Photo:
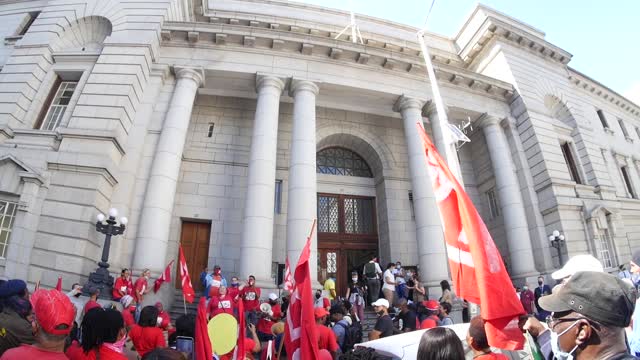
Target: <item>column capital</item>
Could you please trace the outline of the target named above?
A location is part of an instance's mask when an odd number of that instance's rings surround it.
[[[437,113],[437,109],[434,101],[432,100],[428,100],[423,107],[423,113],[426,117],[430,117],[432,114]]]
[[[260,90],[265,88],[272,87],[276,89],[281,94],[285,86],[285,80],[277,75],[261,73],[256,73],[256,91],[260,93]]]
[[[318,82],[302,79],[292,78],[291,80],[289,92],[290,96],[294,97],[298,92],[303,91],[307,91],[311,92],[315,95],[319,94],[319,89]]]
[[[182,66],[178,65],[174,65],[173,69],[176,79],[191,79],[196,83],[198,87],[204,86],[205,82],[205,76],[203,68],[199,67]]]
[[[484,128],[494,125],[500,126],[502,119],[499,118],[495,116],[490,115],[487,113],[483,113],[475,122],[479,127]]]
[[[418,109],[422,114],[422,107],[424,106],[425,102],[421,100],[403,95],[398,98],[393,107],[393,110],[397,112],[401,112],[407,109]]]

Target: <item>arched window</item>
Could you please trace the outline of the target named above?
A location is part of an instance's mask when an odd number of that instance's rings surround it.
[[[317,169],[317,173],[326,174],[348,176],[367,177],[371,178],[373,176],[369,166],[361,156],[350,150],[338,147],[329,147],[318,152],[316,156]]]

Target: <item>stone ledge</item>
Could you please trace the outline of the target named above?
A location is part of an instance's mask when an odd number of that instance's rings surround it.
[[[572,68],[569,68],[570,73],[568,77],[569,81],[585,91],[587,91],[594,95],[606,100],[624,110],[636,116],[640,117],[640,105],[635,104],[628,99],[607,87]]]

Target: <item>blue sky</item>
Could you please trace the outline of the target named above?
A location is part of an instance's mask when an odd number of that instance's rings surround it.
[[[546,40],[573,54],[573,58],[569,65],[640,104],[640,0],[617,0],[613,1],[595,0],[483,0],[482,3],[527,23],[546,33]],[[419,27],[423,26],[431,0],[352,0],[355,12],[391,20]],[[436,0],[428,25],[430,31],[453,37],[476,5],[477,0]],[[296,1],[329,7],[348,10],[349,6],[348,0],[296,0]]]

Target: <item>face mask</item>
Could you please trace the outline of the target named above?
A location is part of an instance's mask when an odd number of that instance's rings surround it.
[[[237,287],[238,286],[238,282],[234,282],[233,281],[232,286]]]
[[[541,287],[543,285],[543,281],[538,281],[538,283]]]
[[[396,269],[400,269],[401,267],[401,265],[396,265]]]
[[[315,299],[319,299],[321,296],[321,294],[316,293],[315,297],[317,298]]]
[[[378,316],[380,316],[380,317],[384,315],[384,310],[379,310],[381,311],[377,311]]]
[[[574,356],[573,357],[573,352],[577,349],[578,345],[577,345],[569,352],[565,352],[560,349],[559,338],[574,326],[576,325],[578,321],[576,321],[561,333],[559,334],[553,331],[550,332],[550,342],[552,349],[553,354],[555,355],[555,359],[560,360],[573,360]]]
[[[352,280],[354,283],[358,281],[358,278],[357,277],[353,277]]]
[[[215,270],[214,273],[215,275],[219,275],[220,274],[220,270]]]
[[[527,291],[528,290],[528,286],[523,286],[523,291]]]

